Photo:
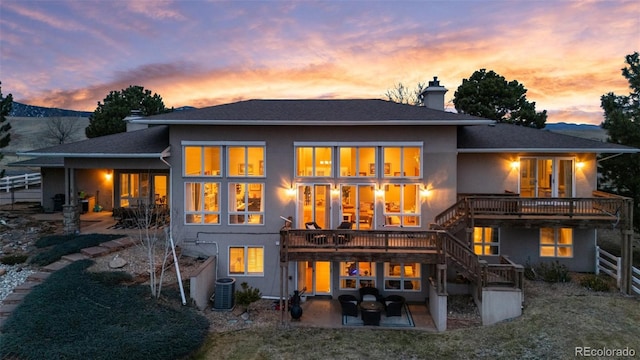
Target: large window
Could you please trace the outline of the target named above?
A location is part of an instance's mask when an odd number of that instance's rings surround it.
[[[384,263],[384,289],[387,290],[414,291],[420,291],[421,287],[420,276],[421,278],[420,269],[420,263]]]
[[[120,194],[119,195],[121,207],[132,207],[150,204],[150,173],[121,173],[119,177]]]
[[[220,209],[219,205],[220,201],[220,184],[208,182],[187,182],[185,185],[185,224],[220,224]]]
[[[229,267],[228,271],[230,275],[264,275],[264,247],[257,247],[246,246],[242,247],[229,247]]]
[[[228,176],[237,177],[263,177],[265,174],[264,170],[265,168],[265,151],[264,146],[229,146],[227,152],[228,172]]]
[[[376,147],[339,147],[339,177],[370,177],[375,176],[376,158]]]
[[[473,234],[473,245],[474,251],[476,255],[499,255],[499,232],[497,228],[487,227],[475,227]]]
[[[332,147],[315,147],[311,146],[309,147],[296,147],[296,168],[295,170],[298,177],[329,177],[333,176],[333,151]]]
[[[420,226],[420,219],[419,184],[387,184],[384,189],[385,199],[385,226],[398,227],[416,227]]]
[[[384,147],[383,150],[383,170],[382,168],[383,177],[421,177],[421,147],[406,147],[400,146],[398,147]]]
[[[184,176],[221,176],[221,146],[184,146]]]
[[[229,204],[228,208],[229,214],[229,224],[237,224],[260,225],[264,224],[264,184],[260,183],[237,183],[233,182],[229,184],[229,194],[228,198]]]
[[[361,287],[376,287],[375,281],[376,277],[376,273],[375,269],[376,265],[374,262],[340,262],[340,289],[358,289]]]
[[[573,229],[569,228],[540,228],[540,257],[573,257]]]

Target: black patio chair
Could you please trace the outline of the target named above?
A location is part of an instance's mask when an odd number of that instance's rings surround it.
[[[353,236],[353,235],[349,233],[344,233],[346,234],[336,234],[335,239],[335,243],[339,244],[343,244],[351,241]],[[344,221],[336,228],[339,230],[351,230],[352,228],[353,223]]]
[[[382,302],[383,298],[382,297],[379,293],[379,289],[372,287],[366,286],[360,288],[359,291],[361,299],[361,301],[373,301]]]
[[[315,233],[308,233],[306,236],[306,240],[311,243],[318,245],[327,244],[328,242],[327,237],[325,234]],[[317,223],[312,221],[313,222],[306,222],[304,227],[308,230],[322,230],[322,229]]]
[[[401,316],[402,309],[405,303],[405,297],[398,295],[390,295],[384,298],[384,302],[386,314],[387,317],[396,316]]]
[[[358,301],[356,297],[352,295],[345,294],[337,297],[341,305],[342,311],[342,315],[352,316],[357,317],[358,315]]]

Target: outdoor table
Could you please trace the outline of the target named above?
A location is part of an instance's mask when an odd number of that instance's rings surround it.
[[[378,326],[380,323],[381,313],[383,309],[383,304],[379,302],[373,301],[363,301],[360,305],[361,311],[361,315],[364,325],[374,325]]]

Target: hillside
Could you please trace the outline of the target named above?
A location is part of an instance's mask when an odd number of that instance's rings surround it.
[[[563,134],[578,137],[594,140],[606,142],[607,140],[607,131],[596,125],[585,124],[562,123],[558,123],[546,124],[544,130]]]
[[[36,117],[40,118],[47,117],[85,117],[87,118],[93,113],[91,112],[70,110],[64,109],[43,107],[24,104],[14,101],[13,103],[12,110],[8,116],[15,117]]]

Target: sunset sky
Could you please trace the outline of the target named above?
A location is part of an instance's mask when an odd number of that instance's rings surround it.
[[[167,107],[192,106],[201,107],[247,99],[311,98],[316,99],[385,98],[385,92],[400,82],[411,88],[436,76],[449,91],[446,97],[448,111],[453,109],[452,99],[456,88],[475,71],[482,68],[495,71],[509,80],[517,80],[528,89],[527,98],[536,102],[538,112],[545,109],[549,112],[548,122],[601,123],[600,96],[609,92],[629,94],[628,82],[621,75],[625,56],[640,50],[640,1],[539,1],[527,0],[491,1],[210,1],[134,1],[116,0],[67,1],[1,0],[0,5],[0,78],[3,95],[13,94],[14,100],[28,104],[77,110],[93,111],[110,91],[138,85],[161,95]]]

